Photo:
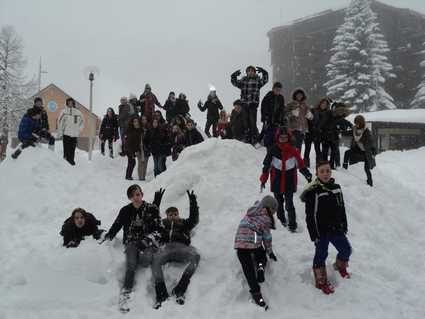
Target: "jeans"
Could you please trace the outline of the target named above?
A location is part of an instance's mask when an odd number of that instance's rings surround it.
[[[294,130],[293,135],[295,139],[295,148],[297,148],[301,153],[302,146],[304,139],[305,134],[298,130]]]
[[[305,144],[304,157],[305,165],[310,168],[310,156],[311,146],[313,142],[316,155],[316,163],[321,159],[322,155],[320,142],[316,139],[314,139],[311,133],[306,133],[305,135],[304,146]]]
[[[127,290],[131,290],[134,285],[135,274],[139,265],[143,267],[148,267],[152,263],[153,257],[157,250],[156,248],[152,247],[146,248],[143,252],[138,248],[137,243],[128,243],[126,247],[125,253],[126,257],[126,270],[123,287]]]
[[[113,155],[113,139],[112,137],[107,139],[108,143],[108,147],[110,152],[110,155]],[[105,152],[105,144],[106,140],[101,140],[101,153],[104,154]]]
[[[342,261],[349,261],[349,258],[352,252],[351,246],[347,238],[344,234],[338,234],[336,235],[329,235],[319,238],[315,243],[316,248],[315,250],[315,254],[313,262],[313,268],[318,268],[326,266],[326,259],[328,255],[328,247],[330,242],[338,250],[337,258]]]
[[[154,175],[155,177],[160,174],[166,170],[166,156],[164,155],[153,155],[154,165]]]
[[[252,143],[257,142],[257,139],[259,134],[257,126],[258,103],[244,103],[242,107],[243,113],[245,132],[246,130],[246,135],[245,137],[247,141]]]
[[[182,276],[189,278],[194,274],[198,266],[200,260],[200,256],[196,250],[193,246],[188,246],[182,243],[174,242],[169,243],[162,248],[153,256],[152,269],[152,273],[154,280],[155,284],[159,283],[164,281],[164,276],[162,266],[170,262],[188,263],[184,271]]]
[[[329,160],[331,168],[335,168],[336,166],[340,166],[339,159],[339,141],[334,141],[330,142],[324,142],[323,145],[323,155],[322,155],[324,160],[328,160],[329,149],[331,151],[330,160]]]
[[[288,223],[288,225],[291,230],[295,230],[297,228],[296,215],[295,207],[293,201],[293,194],[292,192],[288,192],[286,193],[274,193],[274,196],[278,203],[277,216],[281,222],[282,224],[286,224],[286,220],[285,216],[284,205],[285,203],[285,208],[288,214],[289,225]]]
[[[251,293],[256,293],[260,292],[260,286],[257,280],[257,276],[256,271],[260,263],[265,267],[267,262],[266,252],[262,247],[257,249],[237,249],[237,256],[241,264],[243,271],[248,283],[249,288]]]

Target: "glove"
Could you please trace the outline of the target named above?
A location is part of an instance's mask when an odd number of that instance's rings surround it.
[[[269,258],[274,261],[277,262],[277,258],[273,251],[270,253],[269,254]]]
[[[258,72],[263,73],[266,71],[261,67],[257,66],[256,69]]]
[[[196,202],[197,200],[197,196],[195,195],[193,189],[191,192],[188,190],[187,189],[187,194],[189,198],[189,200],[192,204],[192,202]]]
[[[306,168],[304,168],[301,170],[300,171],[309,183],[312,181],[312,175],[308,169]]]
[[[155,192],[153,204],[157,206],[159,208],[161,203],[163,194],[165,193],[165,189],[161,188],[160,189],[159,191]]]
[[[237,77],[241,75],[241,70],[239,70],[235,71],[232,75],[232,76],[236,76]]]
[[[260,181],[263,186],[263,184],[265,185],[268,179],[268,174],[269,173],[266,172],[262,173],[260,177]]]

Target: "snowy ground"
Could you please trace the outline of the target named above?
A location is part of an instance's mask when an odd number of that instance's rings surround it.
[[[178,161],[170,165],[167,172],[153,180],[151,162],[148,182],[141,183],[147,200],[152,200],[154,191],[161,187],[166,188],[161,211],[171,205],[179,207],[185,217],[188,213],[187,189],[194,189],[198,196],[200,208],[200,221],[193,238],[193,243],[201,252],[202,260],[189,288],[186,305],[182,308],[171,300],[159,310],[153,310],[153,288],[150,269],[141,269],[137,277],[137,286],[130,313],[123,315],[117,311],[117,301],[124,260],[121,238],[100,246],[93,239],[86,239],[78,249],[65,249],[61,246],[60,227],[73,208],[81,206],[101,219],[103,228],[109,228],[120,208],[128,202],[124,191],[131,183],[124,180],[125,159],[102,158],[97,152],[92,163],[87,162],[87,154],[77,153],[77,167],[70,167],[62,158],[59,150],[54,154],[44,148],[25,150],[18,161],[8,159],[0,165],[0,319],[35,318],[171,318],[277,318],[357,318],[414,319],[425,318],[425,277],[423,273],[425,261],[425,172],[423,168],[425,148],[407,152],[387,152],[377,156],[378,167],[373,171],[376,187],[367,187],[361,164],[335,173],[336,180],[342,185],[349,219],[349,236],[354,250],[350,267],[352,278],[345,281],[336,276],[330,266],[336,251],[331,247],[328,263],[331,281],[336,285],[336,293],[328,297],[313,287],[311,270],[313,247],[305,228],[303,207],[297,197],[295,201],[301,232],[292,235],[280,226],[272,235],[278,262],[270,265],[262,291],[272,309],[265,312],[248,302],[248,291],[232,247],[235,229],[246,208],[260,197],[258,179],[264,151],[237,142],[213,139],[184,151]],[[171,266],[165,269],[167,285],[170,291],[183,268]],[[306,183],[301,175],[300,188]]]

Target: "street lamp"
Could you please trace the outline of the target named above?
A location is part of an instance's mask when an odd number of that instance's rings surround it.
[[[97,67],[92,66],[90,67],[86,67],[85,72],[86,76],[88,73],[88,79],[90,82],[89,104],[89,108],[90,112],[88,119],[89,142],[88,158],[90,162],[92,159],[94,137],[96,133],[96,123],[94,123],[93,116],[92,117],[93,111],[93,84],[95,76],[95,75],[99,74],[99,71]]]

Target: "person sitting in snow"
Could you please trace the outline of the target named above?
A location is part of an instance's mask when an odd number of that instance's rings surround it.
[[[264,189],[270,174],[271,177],[270,184],[271,191],[278,202],[277,216],[285,228],[288,224],[290,232],[296,232],[297,227],[295,207],[293,203],[293,195],[297,189],[297,168],[310,183],[312,175],[305,166],[298,149],[291,145],[290,140],[290,132],[284,127],[277,130],[276,138],[276,142],[269,150],[263,162],[263,171],[260,177],[261,189]],[[288,215],[289,225],[286,221],[284,207],[284,201]]]
[[[262,307],[267,307],[261,293],[261,289],[259,284],[265,281],[264,271],[267,261],[267,254],[271,260],[278,261],[272,249],[272,240],[271,229],[275,229],[274,215],[278,207],[278,202],[272,196],[267,195],[260,201],[255,202],[253,207],[249,208],[239,225],[236,233],[234,247],[237,252],[237,256],[241,264],[243,272],[247,280],[253,300],[258,305]]]
[[[347,232],[347,220],[343,196],[340,185],[336,184],[334,179],[331,177],[332,171],[329,161],[319,161],[316,166],[316,172],[317,178],[307,186],[301,195],[301,200],[305,203],[306,221],[309,234],[311,239],[315,245],[315,254],[313,262],[313,271],[315,279],[315,284],[317,288],[322,290],[326,294],[334,293],[334,289],[327,279],[326,263],[329,243],[332,243],[338,251],[337,257],[333,268],[338,271],[343,278],[349,278],[350,274],[347,272],[348,262],[352,250],[349,242],[346,236]]]
[[[41,139],[47,139],[49,144],[49,148],[52,149],[54,148],[55,140],[53,136],[46,130],[42,129],[40,125],[40,121],[42,112],[41,112],[40,108],[33,108],[35,107],[29,109],[23,117],[20,123],[18,133],[18,137],[21,142],[21,144],[18,148],[12,155],[12,159],[17,159],[20,154],[21,154],[22,150],[30,146],[34,147],[37,142]]]
[[[101,223],[101,221],[97,220],[95,216],[81,208],[77,208],[72,211],[71,216],[65,220],[60,233],[63,237],[63,245],[67,248],[78,247],[80,243],[84,238],[86,236],[93,236],[93,238],[97,240],[101,238],[101,234],[105,231],[97,228]]]
[[[198,103],[198,107],[202,113],[207,109],[207,119],[204,132],[210,138],[211,136],[210,129],[212,125],[213,137],[218,137],[217,125],[219,118],[219,110],[222,110],[223,108],[222,104],[218,98],[215,89],[211,89],[211,90],[204,105],[201,100]]]
[[[139,265],[147,267],[151,264],[153,255],[158,250],[163,230],[159,213],[159,208],[164,191],[161,189],[155,193],[154,202],[151,204],[143,200],[143,191],[139,185],[133,184],[127,190],[127,197],[132,202],[122,208],[119,213],[113,224],[102,240],[102,242],[106,240],[112,240],[121,229],[123,229],[123,242],[125,246],[126,264],[126,271],[124,281],[119,300],[120,307],[120,311],[125,312],[129,311],[127,303],[134,285],[136,271]]]
[[[187,147],[198,144],[204,141],[204,139],[201,134],[197,129],[194,122],[190,120],[188,121],[187,122],[187,130],[185,133],[185,146]]]
[[[190,205],[189,219],[184,219],[179,216],[179,210],[175,207],[169,207],[166,211],[166,218],[162,220],[163,229],[162,240],[165,244],[153,257],[152,268],[152,272],[155,285],[156,295],[156,301],[155,308],[158,309],[161,305],[169,296],[164,280],[164,276],[162,266],[170,262],[176,262],[188,264],[185,269],[182,276],[177,284],[171,292],[176,298],[177,304],[184,304],[185,298],[185,293],[190,282],[192,276],[196,270],[200,260],[200,256],[196,249],[191,244],[191,231],[199,223],[199,208],[197,204],[196,195],[192,192],[187,191]]]
[[[376,165],[375,157],[376,153],[376,148],[370,130],[366,127],[366,123],[365,118],[361,115],[357,115],[354,120],[353,136],[350,149],[345,152],[344,156],[344,160],[343,167],[348,170],[348,164],[354,164],[358,162],[364,162],[364,170],[366,174],[367,178],[367,184],[372,187],[373,183],[371,171]]]

